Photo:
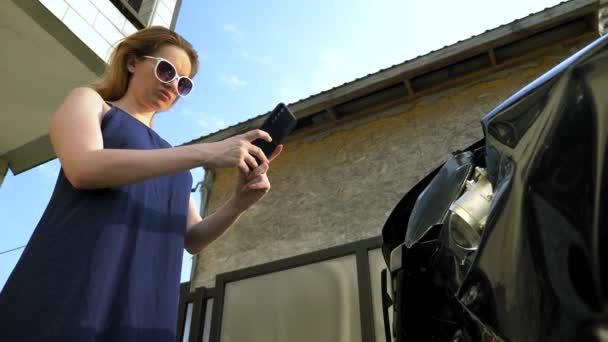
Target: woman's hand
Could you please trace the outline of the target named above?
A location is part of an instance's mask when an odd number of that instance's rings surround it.
[[[204,149],[205,159],[203,166],[207,168],[226,168],[237,167],[243,173],[247,175],[259,166],[256,157],[262,163],[270,163],[260,148],[251,143],[257,139],[262,139],[268,142],[273,141],[268,132],[257,129],[230,138],[215,143],[199,144],[198,148]]]
[[[264,162],[247,175],[240,168],[234,196],[231,198],[230,203],[237,212],[242,212],[249,208],[254,204],[261,200],[269,191],[271,187],[267,174],[270,165],[266,162]],[[279,145],[268,159],[270,162],[280,154],[283,148],[283,145]]]

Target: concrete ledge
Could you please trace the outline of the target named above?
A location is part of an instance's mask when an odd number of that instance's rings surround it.
[[[4,179],[8,171],[8,162],[2,159],[0,159],[0,186],[1,188]]]
[[[17,148],[7,153],[3,157],[8,162],[10,162],[10,168],[14,175],[21,173],[56,158],[50,139],[49,135],[47,134]]]
[[[73,33],[67,26],[42,4],[36,0],[12,0],[13,3],[19,7],[43,28],[47,32],[69,51],[76,56],[93,72],[100,77],[103,73],[106,65],[104,61]]]

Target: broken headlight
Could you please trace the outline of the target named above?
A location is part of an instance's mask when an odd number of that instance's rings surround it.
[[[484,228],[493,196],[492,185],[487,179],[485,170],[476,166],[473,178],[466,183],[464,193],[450,206],[449,223],[449,230],[452,241],[459,247],[463,249],[472,251],[477,249],[482,232]]]

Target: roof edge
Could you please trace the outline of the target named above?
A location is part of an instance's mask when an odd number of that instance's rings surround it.
[[[385,69],[311,96],[288,105],[291,110],[299,119],[323,110],[331,112],[331,108],[347,101],[376,91],[391,81],[406,80],[426,71],[451,65],[459,62],[480,52],[487,51],[500,46],[523,40],[542,30],[568,23],[569,21],[595,13],[600,8],[598,0],[571,0],[521,18],[442,48]],[[219,141],[240,133],[252,127],[258,127],[270,112],[268,112],[183,144],[188,144]]]

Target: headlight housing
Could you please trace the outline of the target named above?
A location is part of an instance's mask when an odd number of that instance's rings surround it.
[[[466,189],[462,195],[450,206],[449,225],[450,236],[453,242],[459,247],[466,250],[473,251],[478,248],[481,233],[485,225],[491,202],[494,196],[491,183],[487,179],[485,170],[476,166],[474,175],[472,179],[466,183]]]

